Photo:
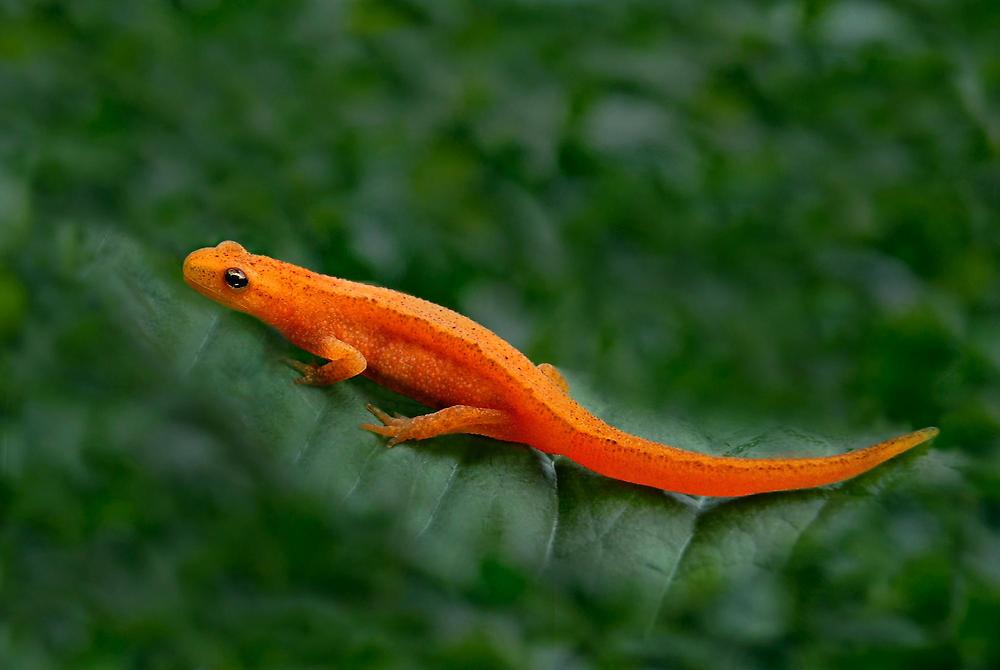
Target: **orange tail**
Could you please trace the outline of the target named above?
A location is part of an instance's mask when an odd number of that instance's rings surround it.
[[[809,488],[842,481],[867,471],[893,457],[937,436],[938,428],[927,428],[848,453],[826,457],[778,459],[743,458],[711,456],[683,450],[628,434],[608,426],[610,431],[599,436],[582,432],[575,435],[558,452],[603,475],[634,483],[687,494],[713,496],[740,496],[766,492]]]

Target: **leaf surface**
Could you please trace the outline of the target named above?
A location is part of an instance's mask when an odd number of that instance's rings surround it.
[[[453,436],[388,449],[380,438],[357,428],[369,418],[364,409],[368,401],[413,415],[422,408],[365,380],[352,380],[323,390],[295,385],[296,373],[279,362],[292,348],[262,323],[208,302],[185,287],[178,274],[164,273],[169,261],[116,236],[101,247],[103,259],[92,277],[105,302],[150,351],[150,364],[161,368],[231,422],[246,442],[263,449],[274,462],[287,469],[292,480],[322,496],[332,514],[343,508],[389,511],[398,523],[400,542],[430,570],[455,585],[470,581],[491,558],[509,562],[542,578],[570,584],[587,596],[626,600],[629,615],[649,628],[692,603],[732,590],[761,621],[780,620],[781,601],[763,586],[787,561],[803,535],[828,511],[858,498],[877,496],[882,483],[942,468],[935,454],[922,450],[838,487],[735,499],[701,499],[618,482],[594,474],[564,458],[554,458],[528,447],[469,436]],[[606,420],[631,432],[693,450],[742,455],[823,455],[866,444],[873,436],[835,441],[790,428],[728,426],[708,432],[673,417],[613,408],[571,373],[573,393]],[[767,636],[770,625],[762,622],[746,629],[749,637]]]

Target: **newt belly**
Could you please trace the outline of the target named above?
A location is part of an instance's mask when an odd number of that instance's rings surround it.
[[[254,316],[278,329],[294,344],[328,361],[322,365],[293,364],[302,374],[299,383],[325,386],[360,374],[439,411],[411,418],[389,415],[370,405],[369,409],[379,422],[361,427],[389,438],[390,445],[452,433],[470,433],[531,445],[544,452],[563,455],[603,475],[628,482],[694,495],[733,496],[820,486],[853,477],[939,434],[936,428],[927,428],[842,455],[813,458],[742,458],[713,456],[687,451],[629,434],[600,420],[571,398],[566,382],[551,364],[536,365],[499,336],[468,318],[443,307],[400,292],[328,276],[264,256],[251,254],[234,241],[192,252],[184,262],[184,279],[196,290],[219,303]]]

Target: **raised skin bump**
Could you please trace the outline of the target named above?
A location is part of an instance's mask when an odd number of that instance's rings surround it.
[[[222,304],[254,316],[275,327],[298,346],[330,361],[322,366],[294,365],[304,373],[303,383],[328,384],[360,374],[441,411],[411,419],[377,414],[383,425],[365,424],[364,429],[388,436],[393,443],[458,432],[474,433],[529,444],[545,452],[567,457],[603,475],[638,484],[694,495],[732,496],[815,487],[851,478],[939,434],[936,428],[928,428],[848,453],[821,458],[755,459],[713,456],[687,451],[625,433],[595,417],[570,397],[564,377],[550,364],[535,365],[506,341],[482,326],[444,307],[392,290],[319,274],[269,257],[251,254],[233,241],[192,252],[184,262],[184,279],[200,293]],[[226,285],[223,274],[230,268],[238,268],[247,276],[247,285],[236,290]]]
[[[558,386],[563,392],[568,394],[570,390],[569,384],[556,367],[547,363],[542,363],[537,366],[539,370]]]

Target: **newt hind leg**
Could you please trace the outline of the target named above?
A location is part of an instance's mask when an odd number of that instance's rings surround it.
[[[569,384],[556,367],[547,363],[542,363],[537,366],[539,370],[559,387],[564,392],[568,394],[570,390]]]
[[[391,415],[369,403],[366,408],[384,425],[368,424],[361,424],[362,429],[390,438],[388,443],[391,447],[406,441],[427,439],[441,435],[462,433],[482,435],[510,441],[513,435],[513,427],[510,415],[500,410],[482,408],[460,405],[449,407],[436,412],[411,418],[400,415]]]

